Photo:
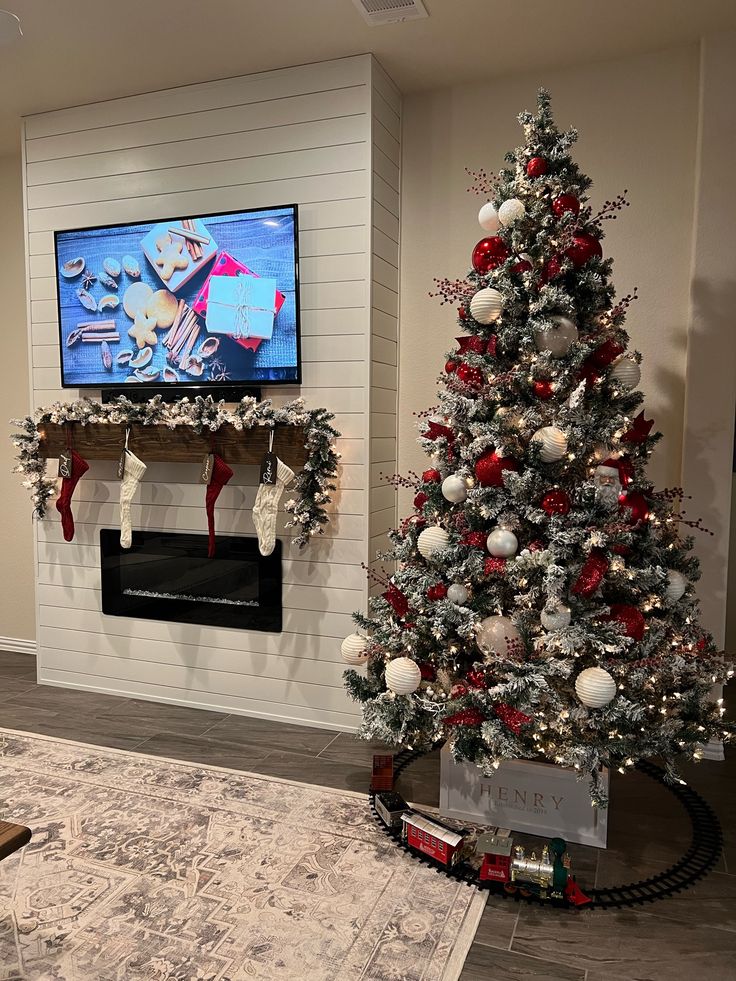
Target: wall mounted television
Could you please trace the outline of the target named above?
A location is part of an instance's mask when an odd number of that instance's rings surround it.
[[[248,388],[301,382],[297,205],[285,206],[85,228],[54,232],[62,388],[129,389],[132,399],[138,389],[162,391],[181,387],[207,389]]]

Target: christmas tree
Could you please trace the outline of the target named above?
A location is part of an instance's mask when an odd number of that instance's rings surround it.
[[[688,530],[699,525],[684,518],[680,489],[656,492],[646,476],[647,461],[659,437],[641,409],[639,353],[629,350],[624,322],[637,293],[616,300],[611,282],[612,260],[603,257],[603,225],[628,205],[624,194],[608,202],[594,215],[586,194],[591,184],[569,155],[577,133],[554,126],[548,93],[541,91],[536,114],[521,113],[524,143],[506,156],[507,165],[496,177],[476,172],[472,190],[490,197],[478,217],[486,236],[475,247],[467,279],[437,284],[443,302],[460,303],[458,348],[450,353],[439,383],[438,406],[422,414],[420,442],[432,461],[416,485],[415,510],[390,537],[392,548],[381,555],[395,570],[343,646],[343,659],[368,670],[346,670],[346,688],[363,706],[361,736],[398,746],[427,747],[449,739],[454,757],[474,762],[488,775],[505,759],[526,758],[553,762],[590,775],[593,802],[606,803],[597,779],[601,764],[627,771],[642,757],[661,756],[673,780],[678,759],[698,758],[703,742],[724,736],[720,704],[712,699],[712,685],[727,673],[711,637],[699,625],[694,583],[700,574]]]

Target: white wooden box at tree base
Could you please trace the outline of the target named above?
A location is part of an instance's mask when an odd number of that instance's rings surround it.
[[[526,761],[504,761],[492,777],[485,777],[475,764],[454,761],[449,747],[445,744],[441,753],[440,801],[439,811],[442,816],[477,823],[488,824],[543,837],[559,836],[568,841],[602,848],[606,847],[608,809],[591,805],[587,780],[578,780],[576,771],[551,764]],[[608,793],[609,770],[602,770],[602,788]]]

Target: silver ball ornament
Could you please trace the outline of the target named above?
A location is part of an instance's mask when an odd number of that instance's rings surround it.
[[[552,632],[564,629],[570,625],[571,619],[571,613],[570,609],[559,603],[550,609],[546,607],[542,612],[540,617],[541,623],[545,630]]]
[[[687,586],[687,580],[679,571],[671,569],[667,571],[667,578],[666,597],[668,602],[672,604],[676,602],[682,597],[686,590]]]
[[[549,324],[534,331],[534,340],[538,351],[548,353],[555,359],[560,359],[567,355],[573,343],[578,340],[579,334],[576,325],[569,319],[563,316],[556,315],[549,318]]]
[[[616,383],[626,389],[634,389],[638,385],[641,378],[641,370],[639,364],[632,358],[628,356],[623,356],[614,362],[610,371],[609,376],[610,380]]]
[[[469,597],[469,592],[466,586],[461,583],[453,583],[448,587],[447,597],[450,602],[458,605],[462,605],[466,603]]]
[[[441,486],[442,495],[448,502],[457,504],[466,501],[468,491],[466,483],[464,479],[453,473],[444,479]]]
[[[583,670],[575,680],[575,691],[582,704],[589,708],[600,708],[610,703],[616,694],[616,682],[608,672],[598,667],[592,667]]]
[[[492,556],[504,558],[508,558],[516,554],[518,547],[518,540],[516,535],[510,530],[503,528],[494,528],[488,536],[486,544],[489,552]]]
[[[479,648],[485,655],[494,654],[504,657],[509,654],[509,643],[521,640],[518,630],[510,619],[499,615],[495,615],[486,618],[479,623],[476,629],[476,640]]]

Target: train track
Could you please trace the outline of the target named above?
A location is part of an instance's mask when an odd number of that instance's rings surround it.
[[[666,782],[664,770],[647,760],[636,764],[639,771],[662,785],[675,796],[688,815],[691,823],[691,844],[679,860],[664,871],[652,877],[622,885],[584,890],[592,901],[585,909],[617,909],[646,905],[682,892],[707,875],[717,862],[722,850],[722,832],[716,814],[697,792],[687,785],[672,785]],[[430,858],[414,851],[402,840],[400,830],[387,828],[375,809],[373,791],[368,796],[372,815],[385,834],[414,859],[453,879],[481,889],[490,889],[490,883],[480,881],[477,870],[466,863],[450,869],[441,866]],[[415,760],[424,755],[424,751],[414,750],[401,752],[395,759],[394,776],[398,777]],[[534,895],[523,897],[518,892],[512,896],[493,892],[516,901],[535,902],[544,905],[568,905],[565,903],[545,901]]]

